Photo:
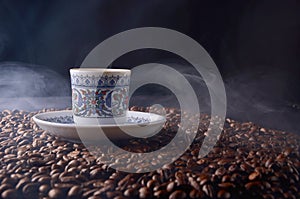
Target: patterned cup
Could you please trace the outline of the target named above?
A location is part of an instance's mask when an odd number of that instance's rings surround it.
[[[112,69],[90,68],[76,68],[70,69],[72,92],[72,106],[74,122],[78,124],[106,124],[116,122],[125,122],[128,108],[128,100],[130,77],[131,71],[124,69]]]

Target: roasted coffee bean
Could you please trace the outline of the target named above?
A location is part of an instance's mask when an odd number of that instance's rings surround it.
[[[37,183],[29,183],[25,185],[22,190],[25,196],[29,197],[30,196],[37,194],[39,189],[39,184]]]
[[[229,188],[234,188],[235,186],[236,185],[230,182],[224,182],[217,185],[219,186],[219,187],[228,189]]]
[[[250,182],[246,184],[245,183],[245,187],[247,190],[254,189],[262,189],[263,187],[262,188],[262,183],[258,181],[252,181],[254,182]]]
[[[4,192],[4,191],[12,188],[14,187],[10,184],[5,184],[7,183],[0,185],[0,193]]]
[[[189,183],[194,189],[199,190],[200,190],[200,188],[199,183],[195,182],[197,181],[193,179],[195,178],[189,177],[188,179]]]
[[[166,122],[160,134],[143,140],[133,139],[126,143],[122,141],[120,146],[127,150],[143,153],[158,149],[167,144],[176,134],[178,128],[184,131],[188,135],[193,131],[198,132],[191,147],[177,160],[150,173],[128,174],[109,168],[110,165],[126,162],[125,167],[132,168],[136,166],[132,157],[115,154],[113,150],[107,147],[107,152],[101,153],[106,155],[101,157],[93,157],[82,143],[73,143],[59,139],[47,132],[42,131],[31,119],[35,113],[16,111],[0,112],[0,160],[1,164],[0,173],[0,189],[1,197],[5,192],[12,195],[18,193],[21,198],[26,198],[25,189],[26,193],[35,192],[29,197],[50,198],[50,192],[53,197],[70,198],[112,198],[116,197],[151,198],[156,197],[160,198],[181,197],[180,193],[184,193],[185,197],[196,198],[210,197],[229,198],[241,198],[245,196],[261,198],[299,198],[299,185],[300,157],[299,148],[300,138],[295,134],[265,129],[250,122],[240,123],[228,118],[222,133],[217,144],[212,140],[213,149],[207,156],[199,158],[198,154],[202,146],[201,144],[210,132],[207,126],[211,123],[215,124],[219,121],[218,117],[211,118],[204,114],[200,116],[192,115],[186,112],[175,109],[166,108]],[[143,168],[139,168],[140,173],[146,166],[158,164],[161,159],[172,157],[172,153],[179,154],[176,150],[178,144],[173,149],[166,153],[142,163]],[[187,130],[180,126],[181,117],[188,119]],[[197,117],[200,118],[199,129],[193,129]],[[149,111],[149,108],[133,107],[137,111]],[[183,142],[189,137],[180,137]],[[137,161],[144,161],[141,155]],[[52,109],[46,109],[39,112],[44,112]],[[108,161],[115,159],[115,163]]]
[[[152,195],[151,194],[150,190],[146,187],[143,187],[139,189],[139,197],[142,198],[148,198]]]
[[[259,178],[260,178],[260,173],[258,172],[254,172],[252,173],[248,176],[249,181],[250,180],[255,180]]]
[[[169,199],[185,199],[187,196],[185,192],[180,190],[177,190],[173,192],[169,197]]]
[[[203,185],[210,181],[210,180],[208,176],[204,176],[199,178],[200,184],[201,185]]]
[[[16,184],[16,189],[22,190],[23,187],[29,182],[30,182],[30,179],[27,177],[23,177],[25,178],[20,179],[17,185]]]
[[[14,189],[9,189],[5,190],[3,193],[2,191],[1,197],[4,199],[15,199],[22,198],[21,194],[16,190]]]
[[[157,185],[159,184],[157,181],[153,180],[149,180],[146,185],[148,187],[146,188],[152,189]]]
[[[189,197],[194,199],[199,198],[203,198],[205,194],[200,190],[199,190],[194,189],[190,191],[189,196]]]
[[[223,167],[221,167],[219,168],[215,171],[216,176],[217,175],[218,176],[222,176],[226,173],[226,169]]]
[[[105,193],[107,198],[113,198],[121,195],[122,193],[118,191],[109,191]],[[94,195],[94,197],[96,193],[95,191]]]
[[[124,196],[131,197],[134,195],[135,190],[131,188],[128,189],[124,191]]]
[[[252,169],[250,165],[246,163],[242,163],[240,166],[241,170],[244,171],[251,171],[251,169]]]
[[[229,166],[228,170],[231,172],[235,172],[237,169],[237,165],[233,164]]]
[[[39,191],[42,193],[48,193],[50,189],[50,186],[48,184],[44,184],[39,187]]]
[[[64,191],[62,191],[58,188],[54,188],[50,190],[48,194],[49,198],[54,199],[62,199],[66,197],[66,195],[62,192]]]
[[[167,185],[166,189],[168,192],[172,192],[175,186],[175,182],[171,182]]]
[[[205,184],[202,189],[206,195],[212,198],[214,194],[213,192],[213,188],[212,185],[208,184]]]
[[[220,190],[217,194],[217,197],[220,198],[230,198],[231,196],[232,195],[228,192],[224,190]]]
[[[102,169],[101,168],[97,168],[93,170],[90,172],[90,177],[94,179],[96,178],[100,178],[102,175]]]
[[[230,175],[226,175],[222,177],[222,182],[226,182],[230,181],[231,177]]]
[[[154,193],[153,195],[158,198],[166,198],[168,194],[168,192],[164,190],[160,190],[155,192]]]
[[[88,197],[88,199],[102,199],[102,197],[98,196],[93,196],[95,195]],[[118,197],[120,196],[116,196],[116,198]]]
[[[185,175],[181,172],[177,171],[175,174],[176,182],[177,180],[178,185],[181,185],[186,183]]]
[[[61,182],[66,183],[78,183],[75,177],[73,176],[65,176],[67,177],[63,177],[59,178]]]
[[[100,195],[99,196],[103,194],[113,190],[113,185],[109,185],[111,186],[107,186],[100,188],[102,189],[98,189],[94,192],[93,193],[92,191],[93,195],[98,195],[96,196]],[[118,189],[117,191],[119,191]]]
[[[38,179],[39,184],[40,183],[43,184],[49,184],[51,180],[52,179],[48,176],[44,176],[46,175],[42,176]]]
[[[16,185],[18,181],[18,179],[10,178],[11,177],[7,177],[3,179],[2,182],[3,184],[7,184]]]
[[[99,189],[90,189],[92,190],[84,191],[82,195],[84,197],[82,198],[87,198],[93,196],[93,194]]]
[[[69,190],[68,195],[68,197],[76,199],[74,198],[81,198],[82,192],[82,188],[79,186],[74,186]]]

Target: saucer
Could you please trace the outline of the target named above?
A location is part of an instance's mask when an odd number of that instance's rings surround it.
[[[100,127],[110,139],[127,139],[131,137],[147,138],[159,132],[166,120],[163,116],[151,113],[132,111],[127,111],[126,121],[118,124],[114,123],[97,125],[75,125],[73,119],[73,115],[72,110],[66,110],[64,111],[54,111],[50,112],[40,113],[34,116],[33,119],[40,128],[47,131],[52,134],[67,140],[80,142],[82,138],[85,141],[90,141],[101,140],[104,134],[99,133]],[[77,132],[80,132],[80,138],[79,136]]]

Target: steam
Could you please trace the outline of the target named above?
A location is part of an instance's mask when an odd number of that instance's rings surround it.
[[[238,121],[245,122],[250,121],[268,128],[288,131],[300,133],[300,128],[298,124],[300,116],[299,104],[288,100],[287,96],[288,94],[286,81],[289,77],[288,74],[274,70],[273,71],[253,70],[249,69],[249,70],[238,71],[238,73],[230,75],[223,79],[225,84],[227,99],[227,116]],[[210,98],[206,83],[200,75],[194,70],[192,66],[169,63],[168,65],[173,67],[186,77],[196,92],[198,99],[201,113],[210,113]],[[161,93],[154,96],[152,92],[156,89],[142,89],[133,96],[132,105],[155,104],[153,103],[169,106],[179,106],[174,95],[173,97],[171,93],[167,93],[161,89]],[[148,70],[156,70],[150,68]],[[212,75],[212,82],[213,80],[213,73]]]
[[[284,130],[299,133],[300,129],[298,125],[300,114],[299,104],[291,101],[287,101],[286,85],[284,83],[289,76],[279,71],[252,71],[240,71],[235,75],[231,75],[224,79],[227,96],[227,116],[238,121],[250,121],[266,127],[280,130]],[[46,108],[65,108],[71,106],[71,97],[69,77],[63,77],[56,72],[46,67],[21,63],[11,62],[0,63],[1,70],[0,77],[0,110],[7,109],[19,109],[31,111]],[[137,90],[131,99],[130,105],[147,106],[155,104],[160,104],[166,107],[180,107],[175,95],[166,88],[155,85],[148,85]],[[210,98],[206,83],[193,67],[188,65],[171,63],[165,63],[177,70],[189,81],[195,92],[198,98],[201,113],[210,113]],[[148,70],[155,70],[153,67]]]
[[[1,72],[0,75],[0,109],[22,109],[31,111],[32,110],[43,109],[41,108],[63,107],[70,106],[70,100],[67,99],[70,98],[70,85],[69,81],[54,71],[42,66],[26,64],[22,63],[10,62],[0,63]]]

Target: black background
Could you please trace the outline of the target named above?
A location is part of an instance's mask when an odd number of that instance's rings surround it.
[[[124,1],[120,0],[78,1],[34,1],[0,0],[0,61],[3,68],[0,78],[1,93],[5,93],[10,84],[5,83],[4,79],[11,74],[11,78],[22,79],[24,68],[32,68],[44,77],[50,74],[43,71],[51,70],[53,76],[47,79],[44,89],[50,92],[27,92],[26,87],[21,90],[25,92],[12,93],[1,97],[29,97],[58,95],[66,96],[70,95],[68,88],[59,90],[60,86],[49,87],[49,82],[57,82],[55,76],[62,82],[69,78],[68,68],[79,66],[87,54],[100,42],[113,35],[129,29],[148,26],[170,28],[181,32],[193,38],[203,46],[212,57],[219,69],[225,82],[228,98],[228,115],[236,119],[254,121],[275,128],[298,132],[300,94],[299,90],[300,80],[300,2],[289,0],[285,1],[275,0],[245,1],[202,1],[160,0],[144,1],[134,0]],[[171,54],[155,50],[140,50],[124,56],[117,60],[112,67],[123,66],[128,69],[140,64],[150,62],[170,62],[185,65],[182,61]],[[33,81],[29,78],[23,81]],[[144,89],[145,95],[148,89]]]

